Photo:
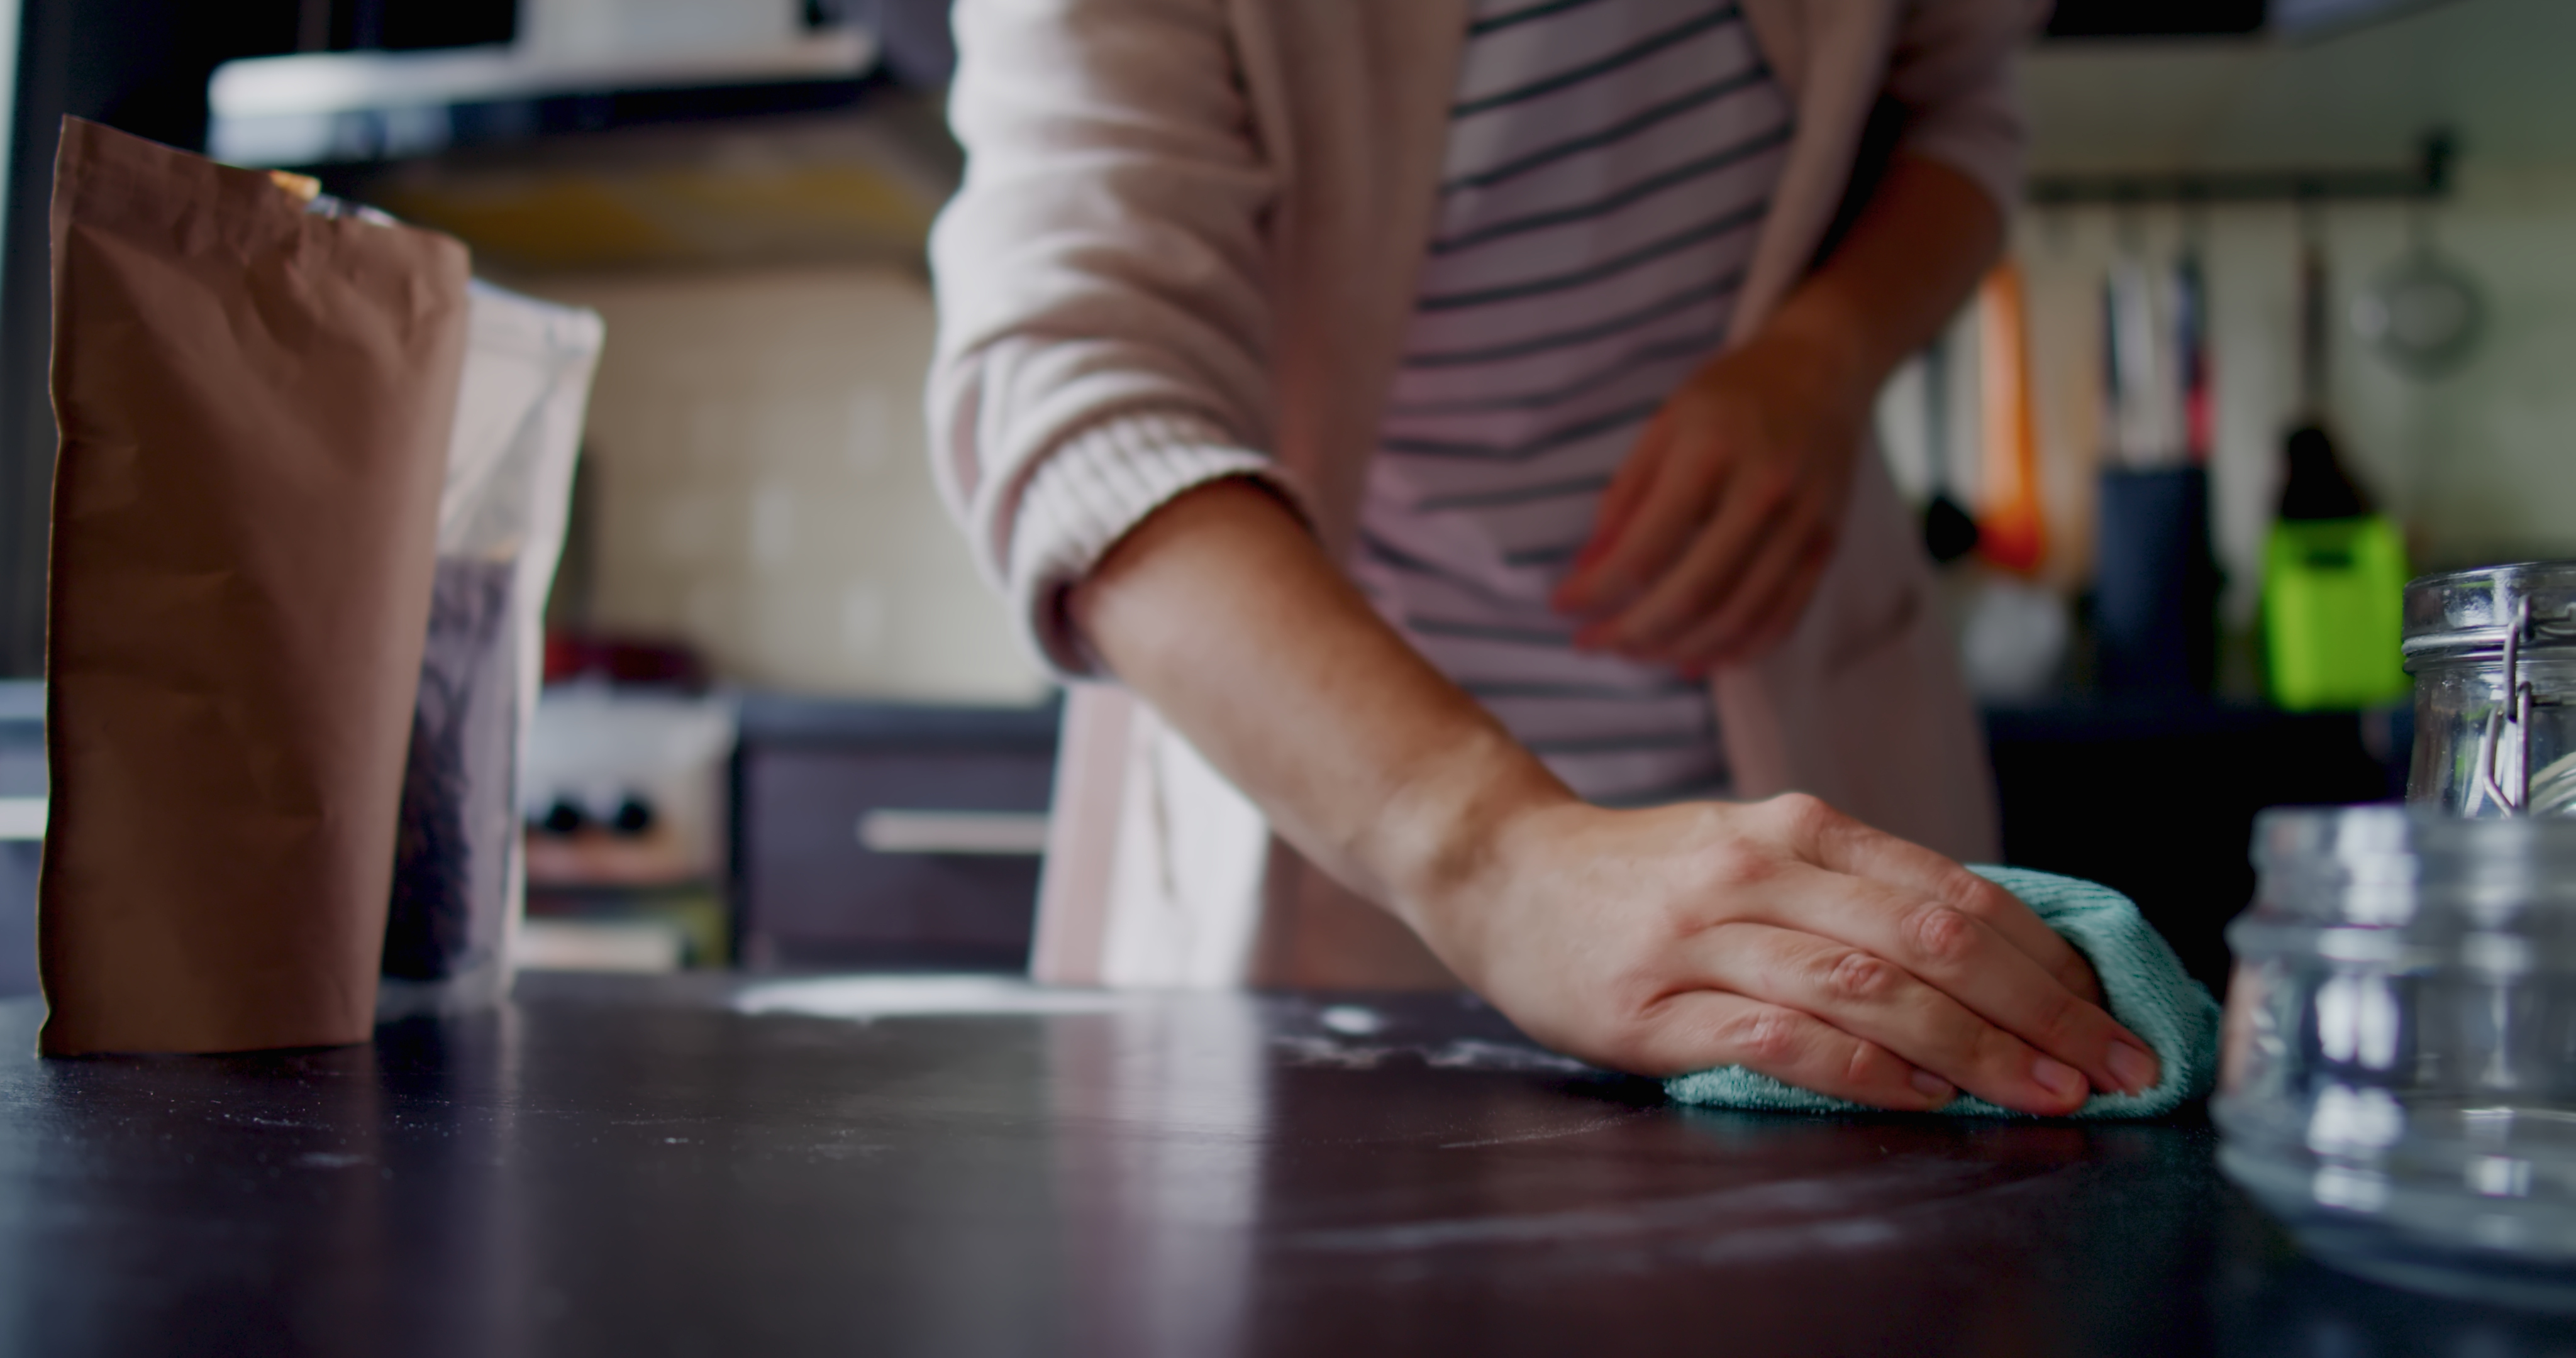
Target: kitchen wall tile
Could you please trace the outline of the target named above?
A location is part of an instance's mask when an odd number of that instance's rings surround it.
[[[726,680],[820,695],[960,702],[1025,703],[1044,693],[1044,679],[1014,637],[1002,604],[981,579],[931,483],[920,394],[935,325],[927,289],[917,278],[889,269],[818,268],[514,280],[536,293],[599,308],[608,330],[585,449],[596,494],[594,624],[605,629],[678,637],[703,649]]]

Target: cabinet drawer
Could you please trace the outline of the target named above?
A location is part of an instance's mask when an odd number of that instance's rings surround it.
[[[746,746],[742,755],[739,841],[744,956],[755,965],[803,967],[944,967],[1017,969],[1024,965],[1031,935],[1041,859],[1025,850],[1026,825],[973,816],[947,817],[918,813],[1044,813],[1049,802],[1053,772],[1052,752],[916,750]],[[978,822],[1001,833],[972,834]]]

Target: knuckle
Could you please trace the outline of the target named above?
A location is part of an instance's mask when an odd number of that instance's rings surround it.
[[[1998,1028],[1984,1026],[1971,1047],[1971,1059],[1976,1068],[1992,1073],[1997,1080],[2018,1081],[2029,1070],[2034,1051],[2018,1038]]]
[[[1765,1007],[1752,1011],[1738,1021],[1731,1038],[1741,1063],[1760,1069],[1776,1069],[1794,1061],[1803,1045],[1801,1026],[1795,1016],[1784,1010]]]
[[[1831,828],[1840,816],[1830,805],[1814,795],[1802,792],[1787,792],[1774,797],[1769,804],[1790,830],[1818,832]]]
[[[2036,1017],[2036,1035],[2044,1045],[2054,1047],[2076,1037],[2087,1027],[2085,1011],[2088,1006],[2071,994],[2059,993],[2043,1001],[2042,1012]]]
[[[1866,1042],[1855,1041],[1851,1043],[1843,1064],[1843,1077],[1848,1088],[1867,1089],[1882,1083],[1885,1073],[1882,1068],[1883,1059],[1878,1049]]]
[[[1779,873],[1780,864],[1768,856],[1739,843],[1722,843],[1708,846],[1700,853],[1700,874],[1711,886],[1734,889],[1757,886]]]
[[[1848,835],[1855,824],[1824,800],[1807,793],[1793,792],[1774,797],[1768,806],[1781,833],[1804,852],[1817,853]]]
[[[1937,879],[1936,898],[1942,903],[1980,920],[1993,920],[2013,898],[2000,887],[1963,867],[1950,865],[1942,868]]]
[[[1939,964],[1955,964],[1965,961],[1974,944],[1975,924],[1967,914],[1945,903],[1928,902],[1914,908],[1903,922],[1903,934],[1922,957]]]
[[[1607,989],[1608,1010],[1615,1031],[1631,1034],[1647,1032],[1662,1021],[1675,996],[1671,988],[1656,978],[1644,975],[1634,975],[1614,980]]]
[[[1831,997],[1849,1001],[1869,1002],[1883,999],[1895,984],[1895,969],[1879,957],[1851,949],[1831,958],[1824,968],[1822,989]]]
[[[2098,1008],[2107,1008],[2107,1002],[2101,989],[2098,975],[2088,961],[2077,955],[2051,969],[2051,973],[2066,990]]]

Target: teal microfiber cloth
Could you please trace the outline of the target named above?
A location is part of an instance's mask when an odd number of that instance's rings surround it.
[[[2186,974],[2178,958],[2127,897],[2097,883],[2042,872],[1978,865],[1972,869],[2013,893],[2085,956],[2097,972],[2111,1014],[2150,1045],[2161,1064],[2160,1084],[2140,1094],[2096,1093],[2072,1116],[2099,1119],[2139,1118],[2159,1115],[2210,1091],[2217,1061],[2220,1009],[2207,990]],[[1807,1091],[1739,1066],[1726,1066],[1667,1079],[1665,1091],[1675,1101],[1749,1110],[1817,1112],[1874,1111],[1852,1102]],[[1939,1111],[1945,1115],[1996,1117],[2028,1116],[1963,1094]]]

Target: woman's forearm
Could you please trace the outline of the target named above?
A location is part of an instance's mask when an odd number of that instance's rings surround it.
[[[1937,161],[1900,155],[1891,162],[1874,194],[1833,254],[1789,295],[1764,328],[1768,332],[1809,342],[1838,356],[1849,380],[1865,395],[1874,393],[1898,364],[1930,342],[1962,304],[2001,251],[2006,231],[2001,208],[1967,175]]]
[[[1571,794],[1488,714],[1411,650],[1335,568],[1291,509],[1250,481],[1224,481],[1193,490],[1158,511],[1121,542],[1072,595],[1073,620],[1121,681],[1150,702],[1220,770],[1268,813],[1276,830],[1333,875],[1387,906],[1438,947],[1421,912],[1477,870],[1494,831],[1521,811],[1571,801]]]

